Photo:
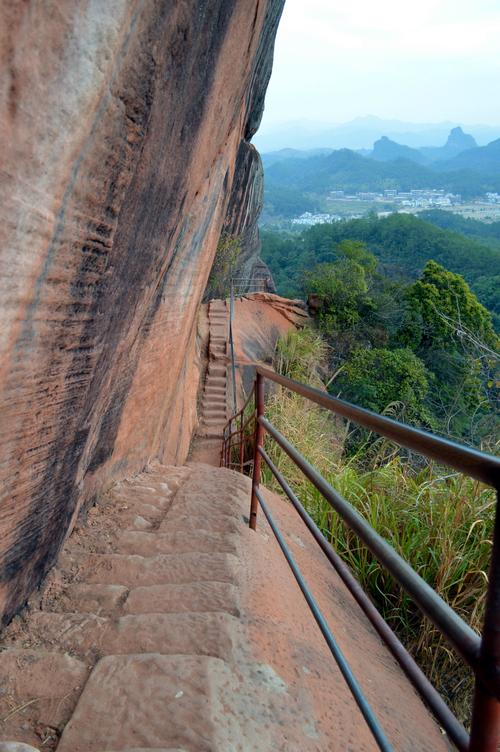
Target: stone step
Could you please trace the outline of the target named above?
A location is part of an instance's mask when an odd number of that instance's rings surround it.
[[[210,337],[210,345],[215,344],[222,344],[227,345],[227,336],[223,334],[220,334],[212,333]]]
[[[212,377],[221,378],[225,381],[227,376],[227,365],[219,364],[215,362],[211,361],[208,367],[208,378]]]
[[[185,554],[160,554],[150,557],[123,554],[88,554],[80,559],[78,574],[79,579],[88,583],[115,584],[131,588],[145,585],[168,584],[176,584],[200,581],[209,581],[234,582],[237,559],[229,554],[183,553]]]
[[[129,614],[204,612],[224,612],[235,616],[239,615],[238,589],[230,583],[212,582],[200,582],[180,585],[161,585],[135,588],[131,590],[123,606],[124,613]]]
[[[208,428],[212,429],[213,431],[218,430],[222,439],[222,432],[225,426],[225,420],[222,418],[210,418],[202,417],[201,421],[201,425]]]
[[[209,390],[205,389],[202,402],[216,402],[219,404],[227,404],[227,396],[225,391],[220,387],[209,387]]]
[[[119,553],[146,556],[158,554],[187,553],[191,552],[200,553],[229,553],[237,555],[238,551],[235,537],[208,532],[204,530],[199,530],[194,533],[179,531],[171,533],[167,532],[152,532],[126,531],[121,534],[117,543]],[[104,588],[119,588],[119,586],[100,586]],[[79,585],[80,588],[88,587],[95,588],[96,586]]]
[[[225,422],[227,413],[225,407],[216,407],[212,406],[208,407],[203,406],[202,411],[202,417],[208,419],[216,419]]]
[[[96,614],[43,612],[36,613],[32,623],[34,633],[45,647],[57,644],[61,649],[86,659],[96,656],[158,652],[163,655],[205,655],[230,659],[236,625],[236,618],[229,613],[221,611],[209,612],[186,611],[168,613],[154,612],[138,614],[127,614],[116,619],[96,616]]]
[[[200,516],[199,514],[179,515],[169,520],[165,520],[160,527],[160,531],[171,532],[181,531],[186,533],[193,532],[202,529],[207,532],[223,534],[236,534],[241,532],[241,522],[235,518],[227,515],[212,514]]]
[[[209,374],[207,378],[205,389],[210,389],[214,387],[220,389],[226,390],[226,386],[227,382],[226,376],[220,376],[213,374]]]
[[[55,652],[37,647],[37,649],[26,649],[8,648],[0,652],[0,711],[2,715],[1,732],[1,740],[8,738],[10,725],[7,719],[13,707],[21,710],[25,703],[31,703],[36,697],[36,710],[40,725],[60,728],[68,721],[78,698],[87,680],[90,670],[86,664],[78,659],[63,652]],[[12,723],[18,720],[12,715]]]
[[[92,752],[96,750],[128,750],[141,747],[146,749],[179,748],[191,752],[198,750],[204,752],[224,748],[218,744],[216,726],[221,720],[214,719],[214,707],[219,706],[218,685],[228,678],[229,670],[221,660],[216,658],[147,654],[143,655],[112,656],[101,659],[91,675],[70,722],[65,729],[58,747],[58,752]],[[110,713],[110,697],[113,709]]]
[[[204,399],[202,405],[203,409],[211,407],[221,409],[224,411],[226,410],[227,404],[226,396],[221,394],[222,395],[204,395]]]
[[[197,431],[197,436],[204,439],[216,440],[222,441],[222,435],[223,427],[210,428],[210,426],[202,425],[200,425]]]
[[[46,607],[46,610],[72,613],[92,613],[102,617],[116,612],[120,609],[128,595],[128,588],[120,585],[106,585],[79,583],[73,583],[66,587],[60,598],[56,602],[56,607]],[[147,535],[146,533],[134,532],[135,535]]]

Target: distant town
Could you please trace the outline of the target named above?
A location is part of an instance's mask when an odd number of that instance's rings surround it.
[[[324,212],[305,212],[291,220],[291,224],[307,226],[363,217],[369,211],[375,211],[380,218],[396,212],[404,212],[417,213],[424,210],[435,209],[450,210],[456,213],[486,221],[500,220],[500,193],[489,192],[474,200],[463,201],[461,195],[435,189],[416,189],[405,192],[387,188],[383,193],[371,192],[359,192],[351,195],[340,190],[332,191],[328,194],[326,201],[336,211]]]

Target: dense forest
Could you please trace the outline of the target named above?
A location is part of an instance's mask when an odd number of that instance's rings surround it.
[[[380,219],[373,215],[364,218],[314,226],[300,233],[290,233],[262,230],[262,256],[270,267],[280,294],[291,297],[304,296],[304,272],[317,264],[336,261],[337,255],[336,247],[344,240],[362,241],[379,262],[379,272],[391,279],[402,283],[414,280],[421,274],[427,261],[434,260],[449,270],[462,275],[482,304],[491,312],[496,327],[500,329],[500,244],[495,244],[494,237],[481,236],[476,225],[481,225],[485,232],[499,232],[497,227],[459,218],[455,221],[461,230],[463,223],[470,223],[469,237],[454,231],[436,226],[437,221],[453,223],[452,215],[445,212],[431,212],[434,224],[412,215],[396,214]]]
[[[274,196],[280,193],[283,186],[294,189],[304,194],[324,195],[333,190],[343,190],[347,193],[355,193],[361,191],[374,191],[381,192],[387,189],[395,189],[403,191],[434,188],[460,194],[467,199],[489,192],[500,192],[500,177],[495,163],[480,159],[454,163],[451,159],[445,166],[439,162],[437,167],[419,164],[409,159],[401,158],[390,161],[378,161],[347,149],[341,149],[326,155],[313,156],[307,159],[292,158],[283,160],[270,165],[266,170],[266,184],[269,192]]]

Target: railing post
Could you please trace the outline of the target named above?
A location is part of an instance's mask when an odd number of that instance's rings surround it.
[[[256,494],[256,490],[259,488],[261,476],[261,456],[258,450],[263,443],[264,428],[259,421],[259,418],[264,415],[264,377],[257,372],[255,384],[255,396],[256,418],[254,445],[254,455],[251,502],[249,526],[252,530],[256,530],[257,512],[258,502]]]
[[[226,434],[226,428],[224,428],[220,455],[220,467],[224,467],[225,448]]]
[[[244,410],[241,414],[240,429],[240,473],[243,473],[244,455]]]
[[[469,752],[497,752],[500,746],[500,705],[499,701],[490,690],[486,688],[481,675],[486,674],[490,684],[497,688],[497,697],[500,684],[500,492],[497,492],[497,505],[489,579],[484,622],[479,660],[480,666],[480,671],[476,673],[476,678]]]

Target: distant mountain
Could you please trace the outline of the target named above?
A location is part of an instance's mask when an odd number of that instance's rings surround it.
[[[496,127],[480,125],[465,125],[454,122],[430,123],[415,123],[383,119],[367,115],[345,123],[338,124],[304,120],[267,125],[265,120],[254,138],[255,144],[261,152],[272,152],[287,147],[303,150],[322,148],[338,148],[364,149],[371,148],[374,142],[384,136],[399,143],[403,143],[413,148],[430,147],[445,142],[451,129],[459,125],[472,134],[479,144],[485,144],[500,137],[500,125]]]
[[[332,153],[333,149],[326,148],[322,149],[301,150],[289,148],[285,148],[278,151],[265,153],[260,154],[264,167],[267,167],[277,162],[292,158],[293,159],[306,159],[310,157],[325,155]]]
[[[447,171],[419,164],[407,159],[399,159],[392,161],[379,161],[366,157],[347,149],[337,150],[326,156],[317,156],[306,159],[286,159],[275,163],[265,170],[266,186],[282,186],[309,194],[324,195],[333,190],[343,190],[347,193],[355,193],[361,191],[374,191],[381,192],[387,189],[406,191],[413,189],[439,188],[468,197],[474,197],[489,191],[500,191],[500,171],[490,171],[491,162],[484,161],[488,166],[488,170],[483,171],[453,166],[455,161],[466,155],[474,154],[490,147],[482,147],[465,152],[447,163]]]
[[[438,169],[449,171],[453,171],[466,169],[470,169],[487,173],[491,175],[500,170],[500,139],[493,141],[485,146],[469,149],[449,160],[440,164]]]
[[[439,161],[453,158],[462,152],[470,149],[477,148],[477,143],[473,136],[464,132],[461,127],[456,127],[451,130],[445,145],[442,147],[423,147],[419,150],[421,154],[425,156],[428,161]]]
[[[418,150],[405,145],[400,144],[392,140],[385,136],[375,142],[372,153],[370,154],[371,158],[380,161],[392,161],[398,159],[407,159],[419,164],[423,164],[428,161],[422,153]]]

